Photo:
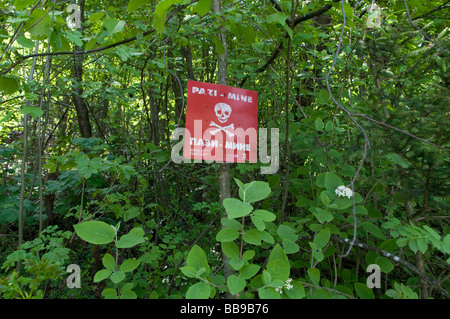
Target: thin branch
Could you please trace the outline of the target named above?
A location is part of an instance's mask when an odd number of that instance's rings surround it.
[[[423,139],[410,133],[393,126],[376,120],[371,118],[368,116],[364,114],[353,114],[353,116],[357,116],[362,117],[377,124],[384,126],[402,133],[411,137],[418,140],[431,145],[445,151],[449,152],[450,150],[446,148],[433,143],[428,140]]]

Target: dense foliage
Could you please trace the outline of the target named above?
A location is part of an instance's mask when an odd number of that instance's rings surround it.
[[[221,10],[212,10],[216,0],[178,0],[80,1],[76,1],[0,0],[0,298],[375,298],[450,298],[449,155],[449,87],[448,1],[392,0],[375,1],[331,0],[221,1]],[[261,174],[260,168],[268,164],[231,164],[231,197],[220,202],[218,181],[220,163],[171,163],[174,128],[184,127],[187,80],[217,83],[219,55],[227,57],[227,85],[258,91],[258,127],[279,129],[280,166],[276,174]],[[368,287],[368,266],[376,263],[381,271],[381,288]],[[79,265],[81,288],[68,288],[68,265]],[[226,46],[221,42],[220,34],[226,35]]]

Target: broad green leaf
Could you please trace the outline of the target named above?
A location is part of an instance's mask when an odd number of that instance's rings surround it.
[[[43,110],[42,109],[38,107],[29,106],[25,106],[20,109],[20,112],[24,114],[28,114],[32,116],[34,120],[35,119],[38,118],[43,114]]]
[[[206,283],[202,282],[198,282],[190,287],[186,293],[186,299],[208,299],[210,296],[210,287],[211,286]]]
[[[290,264],[285,252],[283,248],[277,243],[269,255],[269,259],[266,268],[267,272],[269,272],[271,276],[272,280],[279,280],[285,282],[289,278],[290,272]]]
[[[363,224],[362,222],[362,227],[369,233],[374,236],[385,241],[386,237],[379,227],[370,222],[364,222]]]
[[[156,5],[155,9],[153,21],[153,26],[158,33],[162,33],[164,29],[164,25],[166,18],[168,9],[174,4],[182,2],[182,0],[162,0]]]
[[[195,12],[201,16],[204,16],[210,10],[211,4],[211,0],[199,0],[195,6],[194,8]]]
[[[221,242],[221,248],[223,253],[231,259],[240,258],[240,252],[238,247],[234,241],[230,241],[228,242]]]
[[[35,4],[36,1],[34,0],[15,0],[14,3],[15,8],[18,10],[22,10],[29,6],[33,4]]]
[[[116,242],[116,247],[119,248],[130,248],[139,244],[140,243],[144,242],[146,238],[144,236],[145,234],[141,227],[135,227],[127,234],[126,235],[122,235],[120,239]]]
[[[240,269],[240,277],[244,279],[249,279],[256,275],[260,269],[261,267],[261,266],[254,264],[247,264]]]
[[[334,218],[331,212],[328,211],[320,208],[318,207],[312,207],[308,210],[311,211],[318,220],[321,223],[330,222]]]
[[[250,244],[257,245],[261,245],[261,239],[259,233],[259,231],[255,229],[250,229],[243,234],[243,240],[248,243]]]
[[[251,203],[265,199],[271,192],[271,188],[267,182],[257,181],[256,181],[246,184],[245,185],[245,190],[240,189],[239,191],[239,195],[242,200],[247,203]]]
[[[357,294],[360,299],[374,299],[375,297],[373,292],[372,289],[368,288],[369,287],[365,284],[361,283],[355,283],[354,286]]]
[[[19,88],[19,84],[16,78],[10,77],[6,77],[0,76],[0,91],[2,91],[6,94],[12,94],[16,92]]]
[[[224,254],[230,258],[239,258],[239,249],[235,242],[233,241],[229,241],[231,242],[221,242],[221,247]]]
[[[126,23],[124,20],[119,20],[111,18],[105,18],[103,22],[106,29],[109,31],[110,35],[114,35],[116,33],[123,31],[124,28]]]
[[[186,261],[186,265],[192,267],[198,272],[201,268],[205,268],[209,274],[209,272],[210,268],[207,259],[206,254],[203,249],[198,246],[199,245],[194,245],[189,252]]]
[[[260,299],[281,299],[280,293],[275,290],[275,289],[271,287],[268,287],[264,288],[259,288],[258,291],[258,295]]]
[[[293,287],[290,289],[284,289],[284,291],[289,298],[292,299],[300,299],[305,298],[306,295],[305,290],[302,284],[296,281],[294,281],[291,283]]]
[[[397,164],[403,168],[408,168],[411,164],[403,159],[401,156],[395,153],[389,153],[383,156],[391,162],[395,164]]]
[[[299,250],[299,245],[297,244],[293,241],[287,239],[283,239],[282,242],[282,244],[286,254],[293,254],[298,252]]]
[[[221,218],[221,224],[226,227],[229,228],[236,229],[234,230],[241,231],[242,229],[242,224],[238,221],[233,219],[225,218]]]
[[[140,260],[138,260],[135,258],[129,258],[131,259],[126,259],[120,266],[120,270],[124,272],[124,273],[131,272],[136,269],[139,265],[140,264]]]
[[[310,278],[314,285],[319,285],[320,283],[320,270],[316,268],[309,268],[307,271],[308,274]]]
[[[76,46],[81,47],[83,46],[83,42],[81,38],[82,37],[81,33],[77,31],[71,32],[70,32],[66,30],[65,33],[65,34],[69,40],[75,44]]]
[[[266,21],[269,23],[277,23],[281,25],[285,25],[286,23],[286,19],[288,18],[286,14],[282,12],[278,12],[276,13],[275,13],[266,17]]]
[[[119,299],[116,290],[111,288],[105,288],[102,292],[102,296],[106,298],[104,299]]]
[[[185,276],[191,278],[196,278],[197,271],[192,267],[190,266],[183,266],[185,267],[181,267],[180,269]]]
[[[127,7],[126,11],[131,12],[138,10],[140,8],[146,4],[150,2],[150,0],[130,0],[127,6]]]
[[[330,229],[328,228],[326,228],[318,232],[314,239],[314,242],[317,247],[321,249],[325,247],[328,243],[330,239],[331,233]]]
[[[93,281],[96,283],[108,278],[110,278],[109,277],[113,271],[109,269],[103,269],[99,271],[95,274]]]
[[[237,258],[230,258],[229,261],[230,265],[234,270],[238,271],[244,266],[245,262],[243,259]]]
[[[231,242],[238,238],[239,237],[239,233],[237,230],[229,228],[223,228],[218,232],[216,236],[216,240],[220,242]]]
[[[265,230],[265,224],[260,217],[256,216],[252,214],[251,216],[250,216],[253,223],[258,230],[263,231]]]
[[[394,269],[394,265],[392,263],[388,258],[384,257],[377,257],[376,261],[375,259],[375,264],[377,264],[379,266],[381,271],[385,273],[389,273]]]
[[[277,234],[279,235],[281,239],[284,239],[289,240],[293,242],[297,241],[298,237],[297,233],[296,235],[296,230],[292,228],[289,226],[281,224],[278,228],[277,230]]]
[[[126,210],[122,215],[124,219],[124,221],[127,221],[140,215],[140,208],[135,206]]]
[[[253,208],[249,203],[243,202],[237,199],[233,198],[227,198],[223,200],[223,207],[224,205],[226,211],[230,218],[236,218],[243,217],[251,213],[251,212]]]
[[[317,131],[319,131],[323,130],[324,126],[324,124],[321,118],[317,118],[315,121],[315,127]]]
[[[102,263],[105,268],[110,270],[114,270],[116,266],[116,263],[114,258],[111,254],[107,253],[103,256],[102,261]]]
[[[28,19],[24,26],[24,30],[26,30],[32,35],[39,38],[45,38],[45,36],[49,37],[52,32],[52,21],[47,10],[43,9],[35,9],[30,15],[30,19]]]
[[[273,221],[276,219],[276,215],[266,210],[260,209],[256,209],[258,210],[254,210],[252,214],[255,216],[259,217],[261,220],[266,221],[268,222]]]
[[[233,275],[229,276],[227,281],[227,285],[229,289],[231,294],[234,295],[242,291],[243,291],[246,286],[246,282],[245,279],[241,278],[236,275]]]
[[[110,276],[111,281],[116,284],[121,282],[125,279],[125,275],[126,276],[124,272],[120,270],[116,271],[114,271]]]
[[[115,239],[115,232],[113,228],[108,224],[104,222],[100,221],[87,221],[73,226],[77,235],[82,239],[92,244],[107,244],[111,242]]]
[[[343,181],[335,174],[331,172],[326,172],[325,175],[324,183],[327,190],[334,193],[337,187],[340,186],[344,185]]]
[[[35,42],[27,38],[24,35],[17,38],[17,42],[24,47],[29,48],[34,48],[35,46]]]

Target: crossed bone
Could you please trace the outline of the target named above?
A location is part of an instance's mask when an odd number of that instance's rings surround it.
[[[225,126],[223,127],[217,124],[213,121],[211,121],[210,126],[213,126],[218,128],[219,129],[209,132],[213,135],[215,135],[220,130],[224,132],[229,136],[231,137],[235,135],[234,134],[225,130],[228,128],[234,129],[234,124],[229,124],[231,125]]]

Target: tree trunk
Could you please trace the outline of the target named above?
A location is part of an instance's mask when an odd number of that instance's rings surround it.
[[[81,87],[83,71],[83,66],[84,54],[74,54],[74,60],[73,71],[72,78],[73,76],[72,100],[74,104],[76,109],[79,127],[81,136],[85,138],[92,137],[92,132],[91,125],[89,119],[89,114],[88,109],[86,103],[82,97],[83,92]],[[80,19],[81,25],[79,29],[80,33],[83,29],[84,9],[85,0],[80,0]],[[75,51],[80,51],[85,50],[81,47],[75,46]]]

